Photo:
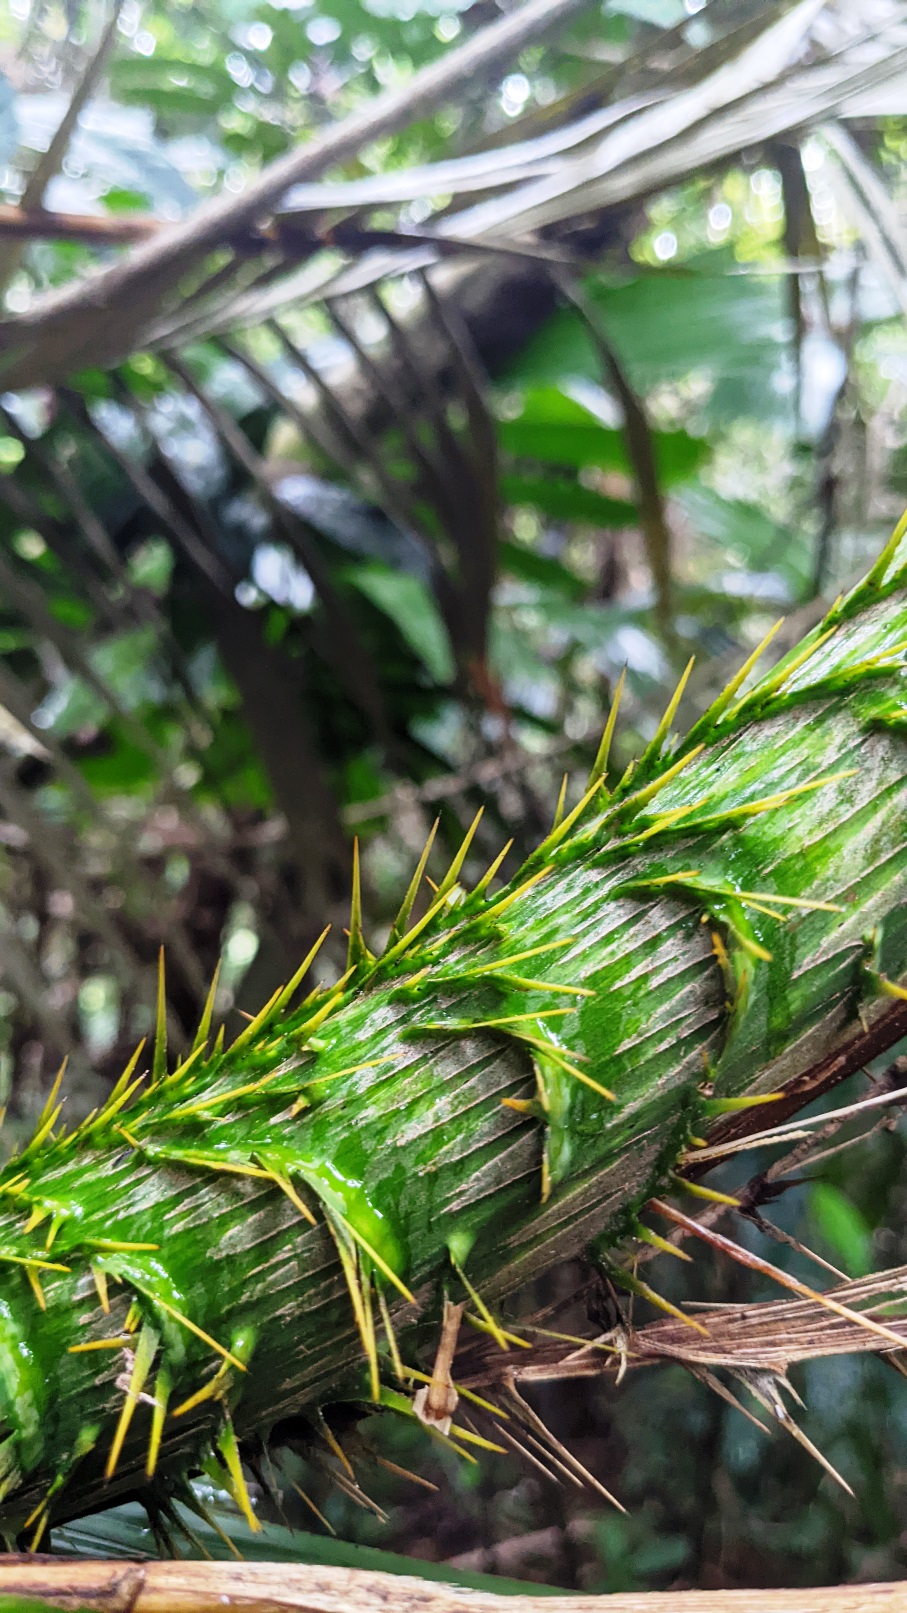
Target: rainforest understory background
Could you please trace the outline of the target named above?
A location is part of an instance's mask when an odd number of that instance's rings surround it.
[[[215,1017],[235,1037],[331,923],[318,971],[328,985],[346,968],[354,835],[360,842],[364,942],[379,951],[437,816],[428,874],[438,881],[483,805],[462,874],[468,889],[509,841],[506,878],[549,832],[565,774],[568,808],[581,796],[623,668],[627,675],[609,763],[614,780],[649,743],[690,656],[696,657],[673,727],[683,733],[783,615],[772,656],[793,646],[877,557],[907,501],[907,234],[905,227],[907,12],[896,0],[790,6],[755,0],[614,0],[575,7],[494,67],[329,167],[336,193],[290,195],[266,239],[245,219],[179,279],[39,328],[40,300],[219,195],[240,198],[263,169],[500,20],[487,0],[316,0],[312,3],[11,0],[0,18],[0,187],[29,228],[0,217],[0,932],[0,1076],[5,1150],[28,1140],[65,1056],[68,1115],[78,1119],[102,1100],[155,1020],[158,948],[166,949],[170,1053],[187,1052],[219,959]],[[301,1452],[277,1505],[252,1484],[272,1531],[253,1539],[237,1515],[218,1512],[245,1553],[347,1563],[351,1545],[541,1584],[601,1591],[897,1579],[907,1574],[907,1382],[880,1359],[856,1354],[796,1368],[803,1429],[854,1490],[851,1499],[780,1429],[766,1437],[680,1366],[544,1386],[533,1401],[552,1430],[628,1511],[567,1480],[557,1486],[517,1455],[457,1459],[402,1421],[369,1436],[386,1462],[415,1471],[436,1490],[371,1463],[365,1501]],[[842,1132],[764,1208],[773,1225],[853,1278],[907,1262],[907,1158],[896,1110]],[[665,1296],[722,1303],[779,1297],[778,1289],[705,1250],[691,1267],[663,1259],[647,1270]],[[571,1261],[536,1281],[534,1299],[564,1332],[590,1332],[588,1268]],[[55,1548],[156,1548],[137,1510],[53,1533]],[[652,109],[670,110],[666,124],[597,174],[592,154],[612,124]],[[736,1219],[733,1236],[808,1282],[822,1276],[797,1250]],[[775,1157],[753,1151],[707,1178],[718,1189],[735,1189]],[[830,1109],[866,1095],[863,1072],[823,1100]],[[896,1044],[867,1067],[878,1081],[907,1047]]]

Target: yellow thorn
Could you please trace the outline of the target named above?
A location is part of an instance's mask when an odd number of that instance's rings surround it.
[[[102,1268],[92,1264],[91,1269],[92,1274],[101,1307],[104,1314],[109,1314],[110,1310],[107,1274]]]
[[[163,1363],[158,1372],[154,1389],[154,1405],[152,1411],[152,1420],[146,1459],[145,1473],[147,1477],[152,1478],[156,1469],[171,1387],[170,1373]]]
[[[490,884],[513,845],[513,839],[510,839],[499,854],[494,859],[486,872],[478,882],[471,893],[473,897],[483,894]]]
[[[427,838],[426,842],[400,908],[393,922],[389,935],[389,944],[394,944],[405,932],[416,897],[420,886],[441,818],[436,818]]]
[[[493,1316],[477,1291],[467,1277],[460,1264],[450,1255],[451,1261],[470,1297],[486,1324],[490,1333],[501,1350],[508,1351],[509,1346],[504,1332]]]
[[[199,1114],[205,1114],[234,1100],[258,1091],[261,1087],[267,1084],[268,1076],[255,1081],[217,1094],[203,1096],[193,1103],[181,1105],[169,1112],[168,1121],[179,1120]]]
[[[266,1173],[270,1178],[285,1195],[308,1223],[313,1226],[317,1224],[315,1216],[299,1195],[289,1178],[271,1169],[266,1169]]]
[[[102,1108],[102,1114],[109,1104],[115,1103],[124,1089],[129,1085],[139,1059],[145,1047],[146,1038],[142,1038],[127,1063],[124,1069],[108,1095]],[[85,1129],[91,1129],[87,1120],[84,1124]]]
[[[212,980],[206,998],[198,1028],[190,1051],[193,1053],[206,1047],[210,1034],[214,1007],[221,968],[221,959],[216,964]]]
[[[310,969],[330,932],[331,926],[327,925],[321,933],[289,981],[279,994],[274,1009],[275,1015],[283,1010],[289,1002]]]
[[[166,984],[164,949],[162,945],[159,950],[158,965],[155,1041],[152,1068],[152,1081],[156,1084],[167,1076],[167,1029]]]
[[[888,541],[868,574],[860,586],[864,588],[878,588],[884,580],[885,573],[907,531],[907,513],[906,511],[897,524],[891,537]]]
[[[347,964],[348,969],[354,968],[369,960],[370,954],[364,940],[362,921],[361,878],[359,840],[356,836],[353,843],[352,889]]]
[[[386,1298],[383,1291],[379,1289],[378,1294],[379,1307],[395,1374],[399,1382],[404,1382],[404,1370],[397,1343],[395,1332],[392,1325]]]
[[[560,1068],[609,1101],[616,1102],[616,1095],[593,1078],[581,1070],[563,1054],[559,1048],[553,1043],[527,1033],[516,1033],[520,1039],[541,1052]]]
[[[30,1553],[36,1552],[46,1529],[49,1519],[49,1509],[43,1507],[37,1526],[30,1540],[27,1548]]]
[[[702,819],[697,827],[704,828],[714,825],[719,826],[729,820],[740,817],[751,817],[785,805],[791,800],[802,795],[854,776],[858,773],[858,769],[846,769],[822,777],[740,806],[728,808],[726,812]]]
[[[36,1300],[42,1313],[46,1311],[46,1301],[38,1274],[31,1262],[25,1264],[26,1274],[33,1291]]]
[[[227,1388],[229,1368],[227,1363],[222,1363],[221,1367],[204,1386],[175,1407],[171,1414],[173,1418],[181,1417],[209,1399],[221,1397]]]
[[[441,903],[455,885],[475,834],[484,812],[484,808],[480,808],[467,831],[461,844],[438,888],[438,899]]]
[[[732,1196],[687,1180],[674,1173],[671,1179],[677,1187],[682,1188],[692,1196],[703,1200],[707,1202],[726,1205],[735,1208],[739,1208],[740,1201]]]
[[[573,944],[576,938],[572,936],[560,940],[536,946],[508,956],[486,965],[482,964],[482,973],[491,974],[501,971],[508,972],[513,964],[521,963],[544,953],[562,948]]]
[[[211,1348],[233,1367],[245,1372],[247,1368],[229,1351],[177,1309],[161,1298],[158,1293],[148,1292],[148,1298],[160,1308]]]
[[[68,1347],[67,1353],[87,1353],[100,1350],[111,1349],[121,1350],[129,1345],[131,1336],[128,1332],[113,1338],[89,1341]]]
[[[378,1253],[355,1226],[337,1211],[332,1209],[331,1214],[341,1222],[347,1233],[372,1261],[376,1267],[397,1290],[408,1303],[415,1304],[415,1297],[399,1276]]]
[[[752,692],[752,697],[761,700],[780,692],[783,687],[837,630],[835,626],[818,634],[812,642],[808,642],[786,665],[782,662],[780,667]],[[745,697],[744,701],[738,703],[731,715],[736,715],[749,697]]]
[[[351,1480],[355,1483],[355,1475],[354,1470],[341,1445],[323,1415],[319,1413],[318,1418],[319,1429],[329,1448],[341,1463]]]
[[[9,1262],[26,1268],[30,1267],[36,1270],[57,1271],[67,1273],[72,1269],[69,1265],[53,1262],[40,1257],[24,1256],[17,1256],[3,1249],[0,1253],[0,1262]]]
[[[668,736],[671,726],[687,683],[695,663],[695,655],[688,662],[681,676],[655,733],[640,758],[640,767],[650,760],[660,755],[665,740]]]
[[[597,778],[573,808],[548,835],[541,843],[534,854],[536,856],[546,856],[562,842],[600,790],[600,782]]]
[[[673,828],[684,819],[707,803],[710,797],[706,796],[687,804],[662,813],[644,830],[626,838],[623,842],[624,847],[643,843],[667,829]]]
[[[332,993],[320,1009],[298,1028],[298,1036],[304,1040],[311,1036],[323,1024],[338,1005],[343,996],[343,988],[349,975],[344,975],[333,989]]]
[[[668,784],[672,782],[686,767],[702,753],[704,745],[700,744],[689,750],[670,767],[660,774],[658,778],[627,797],[619,805],[622,812],[629,808],[637,812]]]
[[[563,817],[568,783],[568,774],[564,772],[555,811],[552,828],[557,829]]]
[[[48,1117],[40,1128],[34,1134],[21,1156],[23,1158],[30,1152],[37,1150],[51,1132],[58,1119],[62,1109],[62,1102]]]
[[[451,1429],[451,1437],[494,1453],[507,1454],[506,1449],[498,1444],[494,1443],[475,1433],[465,1429],[459,1425],[452,1422]]]
[[[839,904],[803,898],[780,896],[773,893],[764,893],[744,890],[734,893],[742,901],[757,899],[766,903],[778,906],[786,906],[809,911],[843,912],[844,908]]]
[[[376,1402],[380,1402],[381,1391],[380,1378],[380,1370],[377,1349],[377,1342],[372,1305],[372,1279],[370,1273],[362,1272],[362,1261],[360,1256],[359,1264],[364,1280],[362,1284],[363,1310],[366,1328],[365,1350],[369,1365],[371,1398]]]
[[[596,782],[600,785],[607,772],[611,746],[616,725],[618,713],[626,681],[627,671],[626,665],[622,670],[615,688],[608,717],[603,734],[588,782],[589,787]]]
[[[671,1302],[667,1300],[634,1274],[619,1268],[614,1268],[612,1274],[617,1282],[631,1293],[645,1299],[656,1308],[673,1317],[701,1334],[707,1335],[708,1329]]]
[[[508,894],[498,899],[482,911],[482,918],[498,918],[551,871],[547,868],[543,868],[523,882]]]
[[[113,1477],[134,1412],[157,1350],[159,1340],[157,1332],[146,1324],[142,1329],[137,1342],[132,1368],[125,1391],[125,1397],[111,1445],[105,1470],[105,1479]]]
[[[149,1242],[130,1242],[117,1240],[95,1239],[89,1239],[88,1246],[102,1252],[122,1252],[155,1251],[160,1249],[160,1244]]]
[[[539,1010],[533,1013],[524,1012],[505,1016],[499,1016],[476,1022],[475,1028],[496,1028],[525,1022],[566,1016],[574,1012],[574,1008],[566,1007]]]
[[[50,1253],[54,1242],[59,1231],[67,1218],[64,1214],[60,1213],[52,1219],[45,1241],[45,1253]]]
[[[182,1164],[193,1165],[199,1168],[261,1179],[270,1179],[269,1172],[259,1167],[227,1160],[222,1160],[213,1155],[208,1155],[199,1150],[195,1150],[159,1147],[155,1146],[151,1152],[159,1157],[175,1160]]]
[[[691,1264],[692,1257],[678,1246],[665,1239],[646,1226],[639,1225],[635,1235],[637,1240],[645,1243],[661,1252],[671,1255]]]
[[[165,1085],[171,1086],[180,1081],[197,1062],[202,1063],[206,1045],[202,1043],[192,1049],[184,1060],[176,1065],[174,1069],[166,1078]]]
[[[235,1432],[228,1415],[218,1440],[218,1447],[224,1460],[231,1482],[231,1492],[250,1529],[254,1532],[259,1532],[263,1527],[253,1511],[244,1475]]]
[[[235,1053],[239,1048],[247,1044],[254,1035],[265,1025],[275,1008],[284,988],[280,986],[274,991],[263,1007],[247,1024],[231,1044],[231,1053]]]
[[[466,1311],[463,1318],[477,1330],[493,1336],[494,1330],[480,1317],[473,1316],[470,1312]],[[528,1341],[505,1329],[500,1329],[501,1335],[507,1342],[521,1348],[530,1349],[531,1345]]]
[[[500,977],[518,989],[530,991],[555,993],[587,998],[596,996],[593,989],[545,981],[540,981],[517,975],[506,974]],[[476,971],[476,975],[480,977],[485,971]]]
[[[408,950],[415,940],[441,911],[447,909],[448,905],[445,897],[432,903],[419,920],[396,942],[387,948],[382,958],[382,964],[386,965]]]
[[[307,1080],[303,1079],[302,1085],[313,1086],[334,1081],[343,1077],[395,1063],[393,1056],[381,1059],[365,1061],[322,1075],[314,1074]]]
[[[50,1091],[35,1126],[35,1136],[22,1153],[26,1153],[42,1140],[50,1128],[46,1123],[55,1106],[67,1065],[67,1058],[64,1058],[58,1071]],[[59,1108],[57,1108],[53,1118],[59,1114]]]
[[[725,711],[755,665],[774,638],[783,624],[782,617],[772,627],[717,698],[690,730],[688,741],[696,737],[701,730],[710,728]]]

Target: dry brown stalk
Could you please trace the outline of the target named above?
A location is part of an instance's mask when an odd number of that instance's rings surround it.
[[[404,1613],[905,1613],[907,1590],[903,1584],[875,1584],[796,1590],[693,1591],[599,1596],[500,1595],[383,1573],[311,1566],[185,1562],[113,1563],[106,1561],[64,1561],[25,1555],[6,1559],[0,1569],[0,1594],[41,1598],[65,1609],[110,1613],[222,1613],[226,1607],[238,1613]]]

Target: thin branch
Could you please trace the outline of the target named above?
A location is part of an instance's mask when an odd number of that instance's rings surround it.
[[[0,1568],[0,1588],[5,1594],[64,1600],[71,1610],[107,1609],[107,1613],[220,1613],[226,1603],[241,1603],[246,1613],[387,1613],[483,1613],[509,1613],[514,1597],[386,1573],[306,1565],[266,1563],[60,1561],[22,1556]],[[626,1593],[602,1596],[527,1594],[518,1597],[519,1613],[903,1613],[903,1583],[792,1590]]]
[[[256,222],[275,208],[292,184],[317,177],[335,165],[356,156],[365,145],[408,126],[515,57],[527,45],[587,6],[590,0],[529,0],[436,61],[423,67],[403,86],[387,92],[269,165],[241,196],[223,194],[168,231],[150,239],[103,273],[42,298],[31,313],[7,324],[8,336],[20,355],[30,329],[55,345],[54,371],[58,376],[77,366],[85,353],[102,341],[109,357],[128,348],[148,311],[159,308],[163,296],[219,242]],[[14,384],[8,373],[5,384]]]
[[[561,273],[554,276],[565,298],[581,317],[596,350],[606,379],[617,399],[623,415],[625,441],[636,489],[639,519],[655,590],[657,615],[664,631],[670,629],[672,584],[671,565],[671,536],[659,480],[652,431],[643,402],[637,395],[605,330],[598,312],[579,286]]]
[[[111,13],[93,54],[87,64],[47,149],[40,157],[26,184],[21,200],[21,209],[40,209],[48,185],[60,171],[81,114],[92,98],[99,84],[115,41],[122,0],[115,0]]]

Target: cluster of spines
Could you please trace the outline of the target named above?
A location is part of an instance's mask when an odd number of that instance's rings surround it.
[[[849,775],[830,774],[710,816],[707,797],[661,814],[647,812],[652,802],[711,743],[731,735],[745,723],[773,715],[799,696],[841,692],[902,667],[907,643],[896,643],[792,692],[791,685],[808,662],[854,614],[903,585],[904,571],[888,574],[907,527],[903,521],[868,577],[847,599],[838,600],[803,646],[750,693],[739,693],[781,624],[772,629],[678,747],[667,750],[672,725],[693,663],[688,665],[649,744],[611,791],[606,783],[622,688],[621,677],[586,791],[569,812],[564,781],[551,831],[512,883],[490,899],[487,893],[510,847],[506,846],[468,896],[458,882],[482,814],[477,815],[421,917],[411,920],[438,825],[433,826],[381,957],[374,957],[364,938],[358,846],[354,850],[353,885],[346,973],[331,987],[316,987],[292,1014],[292,1037],[300,1052],[317,1046],[318,1033],[330,1016],[366,985],[390,981],[417,997],[423,984],[542,992],[576,999],[589,989],[536,980],[522,970],[541,954],[571,944],[569,938],[468,967],[445,969],[437,955],[442,943],[494,936],[500,919],[527,891],[569,858],[587,850],[625,852],[671,832],[719,830]],[[278,990],[226,1050],[222,1028],[211,1046],[216,972],[190,1052],[172,1070],[168,1069],[164,970],[161,962],[151,1073],[138,1071],[145,1044],[141,1042],[102,1107],[69,1133],[59,1129],[61,1069],[27,1146],[2,1172],[0,1195],[28,1209],[23,1237],[49,1222],[40,1254],[0,1247],[0,1262],[22,1266],[39,1308],[46,1308],[41,1273],[68,1273],[71,1265],[49,1258],[64,1218],[30,1199],[34,1168],[53,1151],[98,1144],[113,1132],[138,1151],[202,1169],[224,1170],[271,1181],[310,1223],[316,1218],[289,1175],[263,1157],[231,1162],[203,1150],[156,1143],[136,1123],[154,1123],[152,1099],[163,1122],[211,1117],[233,1103],[256,1098],[282,1078],[282,1067],[216,1092],[211,1084],[228,1072],[243,1049],[280,1052],[288,1006],[312,967],[327,934],[325,930],[289,982]],[[236,1340],[228,1350],[158,1293],[137,1294],[120,1335],[73,1346],[73,1351],[110,1348],[125,1352],[124,1398],[105,1464],[108,1477],[114,1475],[136,1407],[144,1397],[153,1405],[145,1473],[154,1477],[165,1417],[181,1417],[210,1399],[221,1408],[217,1475],[254,1526],[229,1408],[231,1386],[247,1364],[252,1340]],[[380,1275],[411,1303],[406,1282],[323,1194],[320,1204],[342,1266],[368,1366],[370,1396],[379,1403],[389,1396],[380,1379],[375,1298],[395,1377],[417,1383],[420,1374],[402,1366]],[[734,980],[721,929],[753,960],[770,958],[745,919],[748,907],[783,922],[786,908],[833,909],[833,904],[734,889],[691,869],[627,881],[619,891],[685,896],[713,921],[714,952],[727,977],[732,1010]],[[579,1067],[583,1055],[567,1055],[541,1022],[569,1015],[570,1006],[558,1005],[532,1012],[459,1019],[454,1012],[419,1027],[428,1033],[495,1031],[527,1048],[535,1071],[537,1098],[503,1101],[545,1123],[549,1109],[548,1072],[566,1074],[613,1101],[614,1095]],[[143,1312],[142,1300],[200,1339],[218,1356],[221,1365],[203,1387],[168,1411],[171,1386],[159,1329]],[[114,1256],[155,1249],[151,1245],[96,1240],[84,1246],[102,1310],[110,1312],[108,1275],[116,1276]],[[98,1437],[90,1428],[26,1526],[35,1525],[36,1546],[65,1478]],[[474,1319],[502,1345],[526,1342],[501,1330],[452,1252],[452,1264],[477,1313]],[[631,1272],[620,1272],[623,1285],[689,1321]],[[297,1113],[311,1102],[301,1068],[292,1112]],[[679,1252],[639,1222],[636,1235],[645,1243]],[[746,1104],[766,1099],[699,1100],[703,1117],[713,1105]],[[331,1081],[387,1061],[364,1061],[332,1073]],[[687,1182],[686,1190],[727,1203],[727,1196]],[[552,1184],[545,1150],[542,1167],[542,1197],[547,1199]],[[152,1393],[145,1388],[158,1361]]]

